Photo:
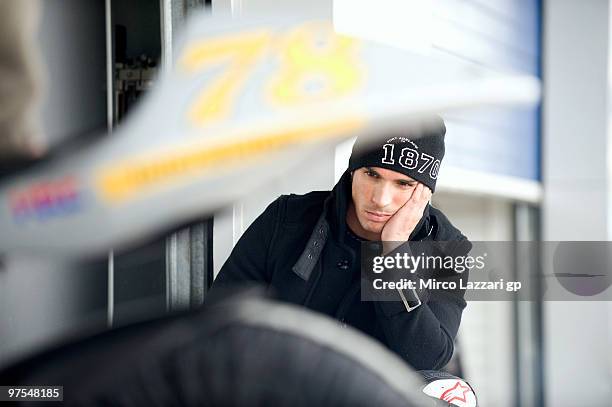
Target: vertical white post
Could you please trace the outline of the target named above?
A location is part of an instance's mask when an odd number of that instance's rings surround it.
[[[111,0],[105,0],[105,26],[106,48],[106,71],[107,93],[106,97],[107,115],[107,129],[110,135],[113,129],[114,117],[114,70],[112,20]],[[109,328],[113,326],[114,308],[114,252],[111,250],[108,255],[108,267],[107,308],[107,324]]]
[[[608,0],[549,0],[544,2],[544,35],[543,54],[544,58],[543,147],[543,182],[544,186],[543,217],[543,239],[551,241],[565,240],[600,241],[611,240],[612,235],[610,211],[611,180],[610,165],[609,102],[610,84],[609,63],[610,5]],[[608,356],[612,347],[612,332],[610,328],[611,307],[605,302],[573,301],[569,302],[545,302],[543,312],[544,325],[545,391],[546,405],[558,407],[582,405],[597,406],[609,405],[612,399],[611,370]]]

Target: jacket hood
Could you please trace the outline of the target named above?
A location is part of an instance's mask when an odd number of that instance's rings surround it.
[[[344,243],[347,228],[346,219],[347,210],[352,199],[352,181],[350,171],[347,169],[342,175],[337,183],[324,203],[324,213],[333,233],[340,242]],[[408,240],[420,240],[426,237],[431,233],[432,223],[430,219],[430,205],[428,204],[424,211],[424,214]]]

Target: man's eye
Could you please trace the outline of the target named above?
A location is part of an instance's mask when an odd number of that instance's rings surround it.
[[[368,170],[365,171],[366,175],[367,175],[371,177],[377,177],[378,175],[378,174],[372,171]]]

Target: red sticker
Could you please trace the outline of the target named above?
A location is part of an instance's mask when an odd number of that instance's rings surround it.
[[[472,390],[469,386],[463,386],[460,381],[457,381],[455,385],[451,388],[445,391],[440,397],[440,399],[450,403],[456,400],[461,402],[466,403],[466,394]]]

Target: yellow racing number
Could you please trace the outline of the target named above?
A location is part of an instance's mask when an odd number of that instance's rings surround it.
[[[279,61],[279,69],[265,85],[267,100],[272,106],[294,106],[301,103],[315,102],[345,95],[355,90],[361,82],[362,72],[356,53],[359,42],[354,39],[336,35],[331,24],[323,22],[308,22],[286,33],[276,36],[268,29],[247,32],[200,42],[188,47],[179,61],[179,68],[185,73],[197,73],[224,63],[228,66],[223,72],[211,80],[206,89],[199,94],[187,113],[191,123],[201,126],[226,118],[230,113],[238,93],[257,62],[271,49],[276,50]]]
[[[358,42],[352,38],[336,35],[331,24],[323,22],[311,22],[302,25],[291,31],[284,42],[280,55],[281,61],[279,74],[273,77],[270,86],[268,95],[271,102],[277,105],[284,106],[293,105],[305,102],[319,101],[345,95],[355,90],[361,79],[359,64],[356,57]]]
[[[237,92],[246,79],[252,65],[254,65],[270,43],[271,34],[269,30],[260,30],[253,32],[248,32],[203,42],[189,47],[179,62],[179,68],[188,73],[197,72],[220,63],[228,63],[228,68],[211,82],[206,90],[197,97],[193,107],[188,110],[188,118],[196,125],[205,125],[209,123],[226,117],[229,113]]]

